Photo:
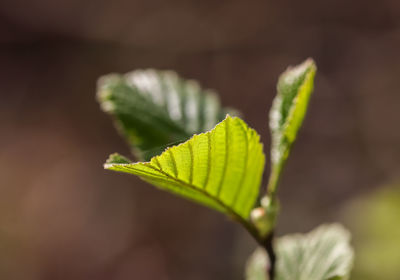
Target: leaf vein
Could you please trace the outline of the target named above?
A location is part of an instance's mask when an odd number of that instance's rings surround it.
[[[225,127],[225,155],[224,162],[223,171],[220,182],[217,189],[217,194],[216,194],[219,198],[222,188],[223,188],[223,184],[225,180],[228,163],[229,145],[229,126],[230,122],[228,121],[231,119],[227,118],[226,120]]]
[[[206,133],[207,137],[207,162],[208,160],[207,168],[206,177],[205,181],[203,185],[203,188],[206,189],[208,185],[209,181],[209,175],[211,171],[211,166],[212,162],[211,157],[212,150],[211,141],[211,135],[210,133]]]
[[[240,123],[240,127],[242,130],[245,140],[245,153],[244,157],[245,167],[241,175],[241,177],[239,181],[240,182],[236,190],[235,189],[235,194],[232,203],[232,205],[236,205],[238,198],[241,192],[243,183],[245,178],[246,173],[247,175],[248,163],[248,152],[249,148],[248,141],[248,137],[246,133],[245,127],[243,126],[242,122],[238,122]]]
[[[192,142],[189,141],[188,143],[188,147],[190,154],[190,168],[189,179],[189,183],[192,184],[193,180],[194,163],[194,158],[193,151]]]
[[[175,177],[178,177],[178,170],[175,158],[173,153],[171,149],[168,149],[169,154],[171,158],[172,166],[173,164],[173,169]]]

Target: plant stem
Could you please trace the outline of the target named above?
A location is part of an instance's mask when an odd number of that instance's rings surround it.
[[[274,231],[271,231],[268,235],[265,240],[265,242],[263,245],[267,252],[269,257],[269,268],[268,270],[269,280],[274,280],[275,274],[275,269],[276,257],[275,252],[273,247]]]
[[[268,183],[267,188],[267,193],[271,200],[274,201],[276,198],[276,194],[278,185],[282,172],[283,167],[285,162],[287,162],[284,160],[280,160],[280,161],[272,165],[271,172]]]
[[[274,205],[275,208],[278,204],[276,195],[277,193],[278,184],[280,180],[283,168],[285,164],[287,157],[283,157],[277,162],[272,164],[271,172],[270,175],[267,187],[267,195],[270,200],[270,205]],[[269,257],[270,264],[268,272],[269,280],[274,280],[275,274],[276,255],[274,249],[273,245],[274,237],[274,231],[272,230],[267,236],[264,240],[263,246],[267,252]],[[276,217],[272,218],[275,222]]]

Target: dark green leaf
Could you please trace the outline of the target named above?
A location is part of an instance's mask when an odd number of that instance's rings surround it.
[[[103,110],[113,116],[117,127],[127,140],[135,154],[141,159],[148,160],[153,156],[159,154],[167,147],[184,142],[194,134],[208,131],[224,118],[229,109],[221,109],[219,99],[213,91],[202,89],[196,81],[182,79],[173,71],[138,70],[124,75],[112,74],[99,79],[97,96]]]

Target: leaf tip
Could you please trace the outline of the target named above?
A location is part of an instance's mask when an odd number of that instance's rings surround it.
[[[306,60],[299,64],[294,66],[289,66],[285,72],[281,75],[280,80],[282,80],[287,83],[291,81],[294,81],[310,73],[315,73],[317,69],[317,67],[315,61],[311,58],[307,58]]]
[[[114,165],[119,164],[128,164],[132,162],[127,158],[117,153],[112,153],[114,154],[111,154],[103,165],[105,169],[111,169]]]
[[[293,67],[294,68],[302,69],[302,70],[307,72],[311,71],[315,71],[317,68],[316,64],[313,58],[310,57],[298,65]]]
[[[308,66],[309,67],[311,67],[316,68],[316,64],[314,59],[310,57],[306,59],[302,64],[304,64]]]
[[[233,117],[228,113],[226,113],[225,120],[228,119],[232,119]]]

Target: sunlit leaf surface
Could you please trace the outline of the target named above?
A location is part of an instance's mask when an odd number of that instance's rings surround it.
[[[195,135],[189,140],[179,145],[168,148],[161,155],[153,157],[149,162],[127,163],[120,164],[120,156],[113,155],[105,165],[107,169],[134,174],[159,188],[189,199],[229,215],[246,225],[249,218],[249,214],[257,199],[265,161],[263,150],[259,135],[244,122],[240,118],[227,116],[224,120],[209,132]]]

